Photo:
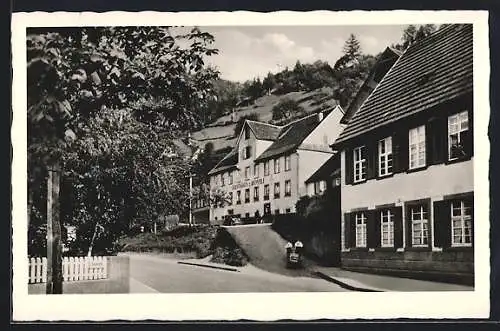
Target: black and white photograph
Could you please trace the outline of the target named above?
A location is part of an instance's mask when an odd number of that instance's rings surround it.
[[[13,163],[13,310],[18,319],[160,319],[181,320],[309,318],[487,317],[489,310],[489,217],[488,166],[489,74],[487,12],[280,13],[119,13],[22,13],[13,15]],[[391,307],[377,307],[376,302],[391,301]]]

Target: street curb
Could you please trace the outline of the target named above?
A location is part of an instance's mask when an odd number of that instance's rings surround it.
[[[367,292],[384,292],[380,290],[379,290],[357,287],[350,285],[337,279],[331,277],[319,271],[315,271],[311,273],[315,275],[316,275],[325,280],[336,284],[345,289],[347,289],[352,291]]]
[[[228,271],[239,272],[241,271],[235,268],[218,266],[204,264],[198,263],[188,262],[180,261],[176,262],[179,264],[198,266],[201,267],[205,267],[215,269],[225,270]]]

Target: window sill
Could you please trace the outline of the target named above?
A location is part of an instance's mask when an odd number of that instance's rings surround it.
[[[459,158],[451,160],[447,159],[444,161],[445,165],[447,165],[457,163],[468,161],[472,159],[472,156],[467,156],[465,157]]]
[[[368,252],[369,250],[369,248],[367,247],[352,247],[351,246],[350,251],[355,251]]]
[[[368,179],[364,179],[362,180],[358,181],[354,181],[353,180],[352,185],[357,185],[362,184],[368,181],[366,180]]]
[[[394,173],[389,173],[391,174],[381,175],[377,176],[376,179],[377,180],[381,180],[395,176],[394,175]]]
[[[421,171],[425,170],[430,166],[428,165],[424,165],[426,166],[422,166],[406,170],[406,173],[412,173]]]

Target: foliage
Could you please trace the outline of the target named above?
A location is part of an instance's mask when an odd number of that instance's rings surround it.
[[[304,108],[301,106],[294,100],[287,98],[282,100],[272,108],[272,120],[279,120],[288,119],[294,117],[299,116],[305,113]]]
[[[212,46],[214,37],[196,28],[189,31],[167,27],[85,27],[80,28],[37,28],[27,30],[28,114],[28,189],[30,203],[30,240],[39,237],[37,228],[44,223],[46,194],[42,194],[46,185],[46,166],[57,160],[63,167],[61,194],[61,218],[66,223],[78,225],[78,242],[74,245],[84,251],[88,245],[97,224],[106,228],[96,241],[95,249],[103,251],[113,249],[112,242],[122,233],[142,222],[156,222],[162,216],[186,209],[187,183],[186,175],[191,165],[179,157],[167,159],[164,152],[176,148],[171,143],[172,139],[202,124],[202,117],[214,95],[213,84],[219,73],[204,64],[206,57],[218,53]]]
[[[433,24],[426,24],[422,25],[410,25],[406,27],[401,38],[401,43],[396,44],[391,46],[401,51],[406,50],[409,46],[415,42],[424,38],[436,31],[437,27]]]
[[[247,264],[249,260],[244,252],[237,244],[233,238],[225,229],[220,228],[217,233],[213,245],[214,249],[211,261],[212,262],[230,265],[233,266],[243,266]]]

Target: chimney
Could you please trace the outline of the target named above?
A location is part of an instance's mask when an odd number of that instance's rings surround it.
[[[319,123],[320,122],[323,120],[324,116],[324,115],[322,111],[321,111],[317,113],[317,117]]]

